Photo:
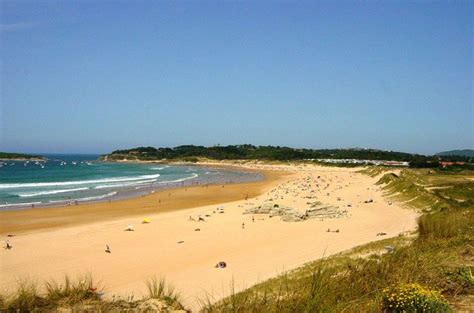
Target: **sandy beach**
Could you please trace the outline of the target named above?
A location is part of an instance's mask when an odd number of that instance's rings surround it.
[[[356,169],[318,167],[313,165],[282,165],[244,164],[244,168],[262,171],[266,178],[260,182],[202,187],[198,186],[164,191],[133,199],[58,208],[0,212],[0,234],[5,241],[7,234],[15,234],[9,240],[13,248],[9,250],[2,249],[0,253],[0,288],[9,290],[19,278],[32,278],[41,282],[47,279],[60,279],[66,274],[73,276],[89,273],[106,286],[106,297],[134,295],[139,296],[146,292],[145,281],[152,276],[165,277],[182,294],[184,304],[195,310],[199,307],[199,301],[208,297],[216,301],[230,293],[232,281],[237,291],[313,260],[349,249],[355,246],[400,234],[415,229],[417,214],[395,203],[391,204],[384,198],[380,187],[375,185],[377,179],[358,173]],[[245,210],[266,203],[274,203],[304,211],[313,200],[337,207],[346,213],[338,218],[310,219],[299,222],[284,222],[277,216],[271,217],[267,214],[242,214]],[[227,267],[221,270],[213,266],[220,261],[226,261]],[[106,243],[110,246],[112,253],[104,253]],[[152,221],[148,224],[141,223],[145,216]],[[124,231],[131,224],[135,231]],[[376,235],[380,232],[387,233],[383,238]]]

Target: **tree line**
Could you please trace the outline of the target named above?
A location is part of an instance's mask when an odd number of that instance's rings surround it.
[[[234,160],[238,159],[249,160],[270,160],[287,161],[317,159],[343,159],[376,160],[405,161],[420,167],[431,167],[436,164],[437,167],[440,161],[455,161],[470,162],[471,158],[459,156],[429,156],[399,152],[370,149],[304,149],[276,146],[258,146],[247,144],[242,145],[214,146],[209,147],[190,145],[183,145],[172,148],[164,147],[140,147],[123,150],[116,150],[106,156],[111,160],[129,159],[148,160],[171,160],[182,159],[205,158],[219,160]]]

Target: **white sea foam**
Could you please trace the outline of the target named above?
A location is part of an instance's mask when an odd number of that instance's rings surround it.
[[[156,170],[160,170],[170,167],[168,166],[164,166],[162,167],[152,167],[149,169]]]
[[[51,200],[47,202],[49,203],[65,203],[73,201],[87,201],[98,200],[112,196],[116,194],[118,192],[111,192],[106,194],[98,196],[88,197],[75,199],[61,200]]]
[[[48,203],[64,203],[72,201],[69,199],[65,200],[67,199],[62,199],[60,200],[49,200]]]
[[[77,181],[55,182],[29,183],[27,183],[0,184],[0,189],[17,188],[45,187],[60,186],[79,185],[100,183],[119,182],[134,181],[148,179],[153,179],[158,178],[161,174],[154,174],[152,175],[145,175],[133,177],[122,177],[92,180]]]
[[[191,179],[198,177],[198,174],[194,173],[192,173],[192,176],[184,178],[171,181],[165,181],[157,182],[160,184],[174,183],[183,181]]]
[[[96,196],[92,197],[88,197],[75,199],[77,201],[85,201],[98,200],[112,196],[118,193],[116,192],[111,192],[104,195]]]
[[[19,206],[30,206],[34,204],[40,204],[43,202],[30,202],[28,203],[19,203],[5,204],[1,204],[0,207],[4,207]]]
[[[65,193],[90,189],[86,187],[82,187],[80,188],[67,189],[59,190],[54,190],[46,191],[31,193],[22,193],[16,194],[20,197],[32,197],[44,195],[56,194],[61,193]]]
[[[150,179],[152,180],[147,180],[131,182],[128,183],[112,184],[99,185],[93,188],[96,189],[100,189],[113,188],[120,187],[135,186],[152,183],[157,181],[157,179]]]

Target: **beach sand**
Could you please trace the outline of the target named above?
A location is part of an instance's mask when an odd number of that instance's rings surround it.
[[[310,165],[280,165],[246,164],[246,168],[263,171],[267,179],[253,183],[168,190],[139,198],[103,203],[57,208],[4,212],[0,213],[0,232],[5,240],[7,233],[15,233],[16,237],[8,238],[13,246],[11,250],[2,249],[0,253],[0,289],[11,289],[17,279],[26,277],[43,281],[47,279],[61,279],[66,273],[72,276],[89,273],[106,286],[106,297],[134,295],[138,297],[146,293],[145,281],[153,276],[164,277],[176,287],[183,297],[184,304],[195,310],[199,307],[199,301],[208,298],[215,301],[230,293],[232,284],[237,291],[316,259],[346,250],[352,247],[415,229],[417,214],[396,204],[389,205],[379,186],[374,185],[377,179],[358,173],[356,169],[326,168]],[[267,215],[242,215],[243,211],[267,201],[303,210],[314,200],[338,206],[348,211],[347,217],[331,219],[312,219],[300,222],[284,222],[278,217],[271,218]],[[226,269],[218,269],[213,266],[221,260],[227,263]],[[152,219],[150,224],[140,224],[144,216]],[[104,253],[106,243],[110,246],[112,253]],[[133,225],[135,231],[123,231],[129,225]],[[385,237],[377,237],[378,232],[388,233]],[[218,207],[223,207],[224,213],[218,213]],[[197,222],[199,215],[206,221]],[[327,232],[328,227],[339,232]],[[373,202],[365,203],[370,198]]]

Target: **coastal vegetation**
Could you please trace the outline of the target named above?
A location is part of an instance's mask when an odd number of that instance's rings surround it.
[[[315,161],[329,159],[383,160],[410,162],[415,167],[438,167],[440,161],[461,162],[472,162],[472,157],[454,156],[429,156],[399,152],[357,148],[351,149],[299,149],[287,147],[273,146],[257,146],[246,144],[241,145],[217,146],[206,147],[202,146],[186,145],[179,146],[172,148],[139,147],[131,149],[114,151],[110,154],[102,156],[102,158],[110,161],[127,160],[172,160],[176,161],[191,160],[196,161],[200,158],[215,160],[266,160],[293,161],[310,160]]]
[[[236,293],[214,304],[208,298],[203,312],[448,312],[453,309],[472,308],[474,291],[474,279],[472,275],[474,264],[474,190],[473,171],[459,171],[412,169],[404,169],[398,175],[380,167],[371,167],[363,172],[367,174],[380,177],[378,184],[383,187],[388,196],[403,203],[409,208],[414,208],[423,212],[418,221],[418,232],[413,234],[403,234],[397,237],[367,244],[343,253],[310,263],[295,270],[256,285],[242,292]]]
[[[472,149],[464,149],[460,150],[453,150],[440,152],[435,155],[448,156],[459,156],[470,157],[474,157],[474,150]]]
[[[43,156],[24,154],[18,153],[0,152],[0,160],[28,160],[32,159],[39,160],[43,160],[44,158]]]
[[[64,311],[71,312],[187,312],[179,302],[179,295],[172,286],[167,283],[164,278],[158,279],[154,276],[146,282],[148,293],[144,298],[136,299],[133,295],[123,298],[102,299],[104,288],[89,275],[85,275],[74,280],[67,276],[65,276],[64,280],[60,283],[56,281],[46,281],[42,286],[33,280],[23,280],[19,281],[15,292],[7,296],[4,295],[0,296],[0,312],[48,312],[55,311],[60,312]]]

